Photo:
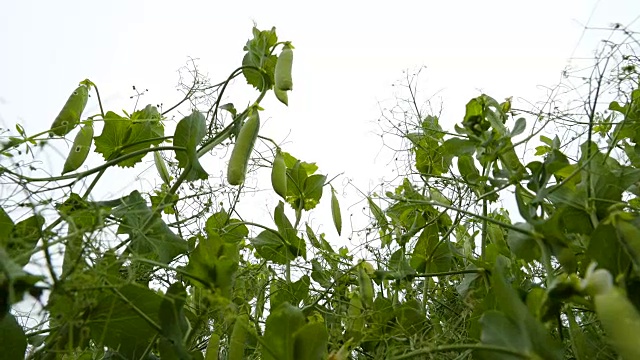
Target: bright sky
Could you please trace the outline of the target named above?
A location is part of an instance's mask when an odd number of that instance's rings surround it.
[[[150,91],[141,98],[141,105],[161,103],[169,106],[179,100],[177,71],[191,57],[199,59],[200,68],[216,82],[224,79],[241,63],[243,46],[250,37],[254,20],[262,30],[276,26],[280,40],[291,40],[296,48],[293,68],[294,86],[288,109],[271,97],[266,101],[262,134],[284,143],[284,149],[302,160],[317,162],[321,171],[330,177],[343,172],[364,191],[374,190],[381,178],[392,179],[391,153],[382,151],[378,121],[382,108],[394,103],[395,83],[404,77],[402,70],[427,66],[421,78],[419,97],[425,100],[433,96],[436,110],[443,106],[441,124],[448,129],[461,120],[467,100],[484,92],[500,101],[509,96],[535,101],[543,98],[545,91],[540,85],[555,86],[570,57],[587,57],[607,31],[585,30],[585,25],[603,29],[615,22],[637,25],[640,6],[636,0],[563,0],[515,1],[497,0],[473,1],[325,1],[321,2],[239,1],[41,1],[4,1],[0,6],[0,125],[6,128],[19,121],[30,134],[47,129],[78,82],[88,77],[99,86],[107,110],[133,109],[131,85]],[[113,169],[98,190],[113,195],[136,177],[130,172]],[[242,108],[257,94],[241,80],[235,82],[229,99]],[[51,154],[51,163],[42,164],[57,174],[68,149],[62,148],[61,155]],[[226,171],[222,163],[204,165],[216,181]],[[95,114],[98,109],[94,96],[84,114]],[[358,194],[351,188],[344,188],[344,193],[356,202]],[[361,206],[346,210],[347,200],[342,213],[359,212]],[[99,154],[91,153],[92,165],[100,162]],[[330,223],[322,220],[324,232],[332,231]],[[321,211],[328,215],[329,205],[326,199]],[[265,213],[275,207],[275,201],[264,207]],[[268,181],[258,186],[268,189]],[[141,172],[149,163],[137,167]]]

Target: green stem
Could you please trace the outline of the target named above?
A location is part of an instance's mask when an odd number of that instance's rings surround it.
[[[167,146],[160,146],[146,149],[141,149],[108,161],[101,165],[89,170],[75,174],[44,178],[34,178],[21,175],[4,168],[3,171],[20,178],[28,182],[47,182],[65,180],[74,179],[79,180],[109,167],[117,164],[125,160],[153,151],[163,150],[186,151],[185,147]]]
[[[392,360],[396,360],[409,359],[423,355],[444,352],[468,350],[475,350],[490,351],[514,356],[523,359],[534,359],[531,355],[519,352],[519,351],[504,347],[485,344],[456,344],[454,345],[447,345],[425,348],[414,351],[390,358]]]
[[[530,231],[517,227],[513,225],[502,222],[492,218],[481,215],[476,214],[456,207],[435,201],[419,200],[408,199],[395,196],[394,195],[393,199],[403,202],[413,204],[421,204],[435,206],[440,206],[457,212],[466,215],[480,219],[500,226],[507,229],[523,234],[534,237],[534,233]]]

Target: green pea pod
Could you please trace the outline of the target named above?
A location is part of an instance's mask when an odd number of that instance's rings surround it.
[[[281,90],[280,90],[277,88],[275,88],[274,91],[276,96],[279,101],[288,106],[288,95],[287,91]]]
[[[51,133],[59,136],[63,136],[69,133],[72,129],[76,127],[86,106],[89,95],[89,87],[82,85],[77,88],[73,92],[54,121],[51,127]]]
[[[584,287],[585,291],[592,296],[594,302],[596,313],[605,331],[610,342],[621,357],[626,360],[636,359],[640,359],[640,346],[638,346],[638,334],[640,334],[640,314],[622,291],[613,285],[613,279],[610,273],[604,269],[600,269],[594,270],[595,266],[591,265],[587,271],[587,275],[585,276]]]
[[[292,90],[292,71],[293,53],[293,49],[290,44],[285,44],[277,60],[275,68],[275,85],[276,89],[283,91],[287,91]]]
[[[362,264],[358,266],[358,277],[359,285],[363,303],[367,308],[371,308],[373,305],[373,301],[374,293],[372,281],[368,275],[363,265]]]
[[[86,159],[90,150],[92,144],[94,132],[92,124],[86,124],[80,129],[75,138],[71,149],[63,167],[62,174],[77,170],[82,165]]]
[[[362,331],[364,328],[364,318],[362,315],[363,305],[362,307],[362,302],[358,293],[352,293],[349,305],[347,312],[348,316],[347,325],[347,329],[351,331]]]
[[[257,109],[253,109],[248,119],[242,127],[237,137],[230,159],[228,167],[227,178],[230,185],[240,185],[244,182],[249,158],[254,147],[258,135],[260,124],[259,114]]]
[[[332,193],[331,202],[331,209],[334,225],[339,235],[341,235],[342,220],[341,213],[338,200],[335,194],[335,191],[333,187],[331,187],[331,195]]]
[[[240,360],[244,359],[244,355],[245,345],[249,323],[248,315],[242,314],[237,317],[234,324],[229,343],[229,351],[227,359],[230,360]]]
[[[216,332],[212,333],[207,346],[205,354],[205,360],[218,360],[219,347],[220,343],[220,337]]]
[[[287,193],[287,183],[286,166],[285,161],[280,149],[277,149],[275,158],[274,159],[272,167],[271,178],[272,186],[275,192],[283,198],[286,199]]]
[[[161,178],[166,185],[170,185],[170,182],[171,178],[165,163],[159,151],[154,151],[154,162],[157,170]]]

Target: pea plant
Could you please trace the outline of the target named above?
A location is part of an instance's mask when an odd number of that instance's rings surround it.
[[[316,209],[328,190],[332,225],[339,237],[345,233],[338,190],[315,163],[302,161],[260,133],[262,101],[272,94],[285,106],[292,88],[293,44],[279,40],[275,30],[253,30],[240,66],[224,81],[213,85],[194,73],[192,83],[184,86],[184,99],[167,110],[151,104],[130,113],[104,110],[97,85],[89,80],[80,81],[49,129],[31,135],[21,126],[5,131],[0,146],[0,178],[5,199],[0,208],[0,349],[5,359],[334,359],[640,359],[637,335],[640,331],[640,245],[638,128],[640,123],[640,84],[632,40],[601,50],[581,112],[551,109],[529,112],[483,94],[468,101],[462,122],[446,131],[436,115],[427,115],[417,105],[413,84],[408,80],[411,97],[384,117],[390,126],[385,138],[401,139],[395,163],[406,164],[404,174],[380,192],[363,196],[372,223],[348,236],[361,240],[357,247],[337,247],[331,236],[317,231],[302,219]],[[263,184],[278,197],[269,221],[251,221],[237,204],[247,189],[247,174],[261,167],[270,171],[270,184]],[[158,186],[137,189],[113,198],[98,198],[95,187],[118,167],[139,171],[147,159],[152,165]],[[36,160],[45,156],[45,150],[66,141],[72,143],[59,175],[41,176]],[[259,95],[241,112],[231,103],[221,104],[225,90],[241,78]],[[232,149],[224,177],[218,185],[202,158],[225,146]],[[172,135],[165,134],[165,128],[182,104],[190,111],[178,121]],[[29,318],[20,315],[19,306],[29,301],[42,304]],[[84,111],[94,94],[100,113],[87,116]],[[572,137],[545,136],[563,127]],[[103,157],[95,168],[86,166],[89,156]],[[520,217],[511,216],[504,203],[511,200]],[[612,97],[606,109],[600,109],[604,93]]]

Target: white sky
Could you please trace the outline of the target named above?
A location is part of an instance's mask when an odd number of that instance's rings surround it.
[[[344,171],[365,192],[375,188],[382,177],[393,179],[390,152],[377,156],[382,147],[377,122],[384,102],[393,103],[395,88],[390,85],[403,77],[402,70],[428,66],[420,84],[423,100],[437,92],[436,107],[443,103],[441,123],[447,130],[462,119],[465,102],[483,92],[500,101],[509,95],[533,101],[541,99],[545,92],[539,85],[556,85],[570,57],[588,56],[607,31],[584,31],[584,26],[606,27],[615,22],[630,24],[640,15],[640,4],[637,0],[445,1],[325,1],[321,2],[239,1],[20,1],[0,1],[0,125],[8,127],[19,121],[30,134],[47,129],[78,82],[88,77],[98,85],[107,109],[131,111],[133,104],[131,86],[150,91],[140,99],[141,105],[163,103],[168,106],[181,98],[174,88],[178,81],[177,70],[191,57],[198,58],[201,71],[208,73],[214,82],[220,81],[241,64],[243,46],[250,37],[254,20],[261,30],[276,26],[280,40],[291,40],[296,48],[293,68],[294,86],[288,109],[270,97],[264,104],[262,135],[286,141],[284,149],[302,160],[318,162],[321,172],[333,176]],[[97,191],[114,195],[148,165],[138,165],[136,173],[112,169]],[[240,79],[234,83],[231,100],[241,109],[257,94]],[[323,231],[333,234],[327,192],[319,212],[312,216]],[[361,205],[350,210],[345,207],[359,198],[357,192],[347,187],[343,213],[348,234],[348,213],[360,211]],[[58,173],[68,149],[61,147],[62,155],[50,154],[52,161],[43,165]],[[226,171],[223,163],[203,164],[215,180]],[[98,107],[93,96],[85,114],[97,113]],[[275,200],[261,207],[265,213],[274,209]],[[100,155],[91,153],[91,165],[100,163]],[[257,186],[271,188],[267,180]]]

